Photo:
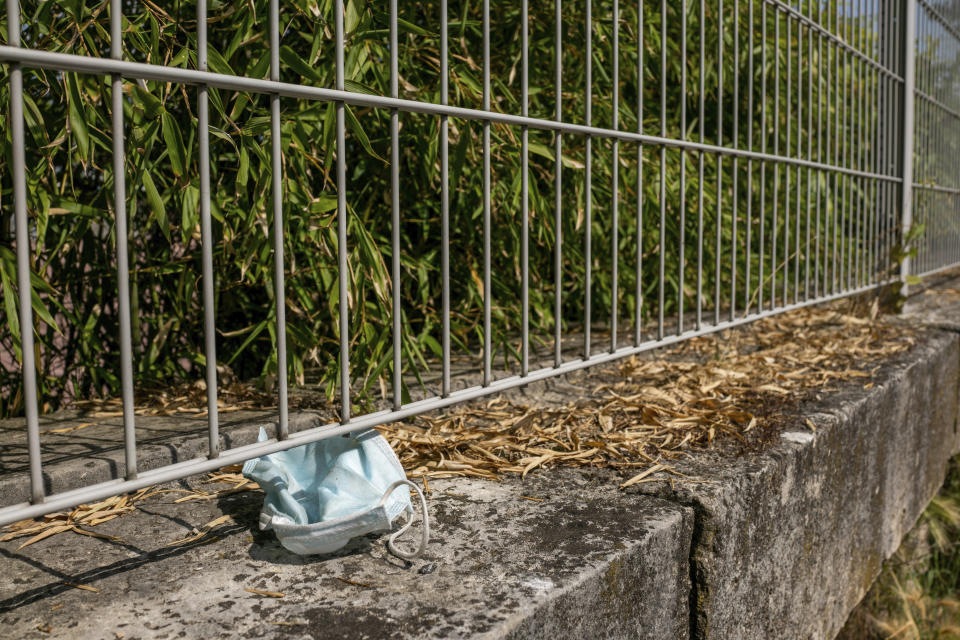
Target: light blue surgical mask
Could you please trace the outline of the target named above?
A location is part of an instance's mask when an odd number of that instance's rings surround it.
[[[273,529],[283,547],[300,555],[326,554],[340,549],[352,538],[374,532],[389,531],[397,518],[403,513],[406,517],[404,525],[388,539],[389,551],[402,558],[411,559],[422,553],[429,539],[429,524],[425,499],[419,487],[407,479],[400,463],[387,441],[376,430],[370,429],[340,437],[333,437],[247,461],[243,467],[243,475],[257,482],[266,494],[260,517],[260,529]],[[412,525],[413,515],[409,489],[413,489],[419,495],[423,517],[422,538],[419,546],[413,553],[398,548],[394,541]],[[259,442],[267,439],[266,431],[261,428]]]

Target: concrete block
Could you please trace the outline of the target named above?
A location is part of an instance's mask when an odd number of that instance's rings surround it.
[[[874,387],[824,394],[824,399],[804,408],[779,435],[780,443],[767,451],[740,459],[706,453],[678,466],[682,472],[702,478],[705,482],[635,489],[692,507],[698,515],[694,538],[692,635],[696,638],[833,638],[878,575],[883,560],[890,556],[941,485],[956,433],[960,347],[956,335],[928,330],[907,357],[885,364]],[[818,427],[814,433],[804,424],[807,417]]]
[[[0,625],[6,637],[91,639],[114,638],[117,631],[127,638],[593,638],[687,638],[689,629],[689,558],[694,512],[655,498],[618,493],[608,477],[596,482],[592,473],[568,470],[500,482],[466,479],[432,482],[430,508],[435,535],[425,557],[409,564],[386,554],[384,537],[358,539],[336,556],[300,558],[281,549],[272,534],[254,529],[262,494],[242,492],[215,502],[173,503],[177,492],[152,499],[138,513],[100,525],[96,531],[122,538],[120,543],[64,533],[16,552],[14,543],[0,544],[0,569],[17,580],[0,582]],[[220,538],[211,544],[164,546],[225,513],[234,517],[211,532]],[[284,593],[281,599],[246,592],[246,588]],[[90,586],[99,592],[77,589],[64,583]]]

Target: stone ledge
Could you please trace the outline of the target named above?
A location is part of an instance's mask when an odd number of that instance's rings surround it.
[[[16,580],[0,583],[0,624],[11,637],[109,638],[119,631],[127,638],[227,638],[264,638],[591,637],[686,638],[688,632],[689,558],[693,511],[653,498],[620,494],[609,481],[596,482],[589,473],[562,471],[503,483],[465,479],[432,482],[430,507],[436,533],[425,556],[409,566],[385,553],[383,537],[358,539],[334,557],[304,559],[282,550],[272,534],[255,531],[260,493],[235,494],[220,501],[171,504],[177,493],[150,500],[138,513],[103,524],[96,530],[123,538],[123,544],[64,534],[17,552],[11,543],[0,545],[0,567]],[[226,512],[237,522],[216,529],[216,542],[178,548],[162,546]],[[269,598],[244,591],[249,588],[285,593],[283,598]],[[62,585],[66,582],[94,587],[98,594]],[[36,628],[50,624],[49,634]]]
[[[694,587],[693,636],[699,638],[833,638],[878,575],[883,561],[890,556],[942,484],[948,459],[957,451],[957,383],[960,378],[960,341],[955,335],[929,331],[922,335],[919,346],[901,359],[884,367],[880,380],[871,390],[853,389],[831,394],[805,408],[780,435],[781,444],[765,452],[737,460],[709,452],[678,465],[677,470],[709,481],[701,484],[642,486],[633,490],[692,507],[697,515],[693,557]],[[805,424],[807,418],[818,427],[814,433]]]

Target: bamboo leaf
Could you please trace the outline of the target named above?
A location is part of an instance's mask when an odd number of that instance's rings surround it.
[[[375,152],[372,147],[370,141],[358,120],[349,105],[344,105],[347,125],[357,138],[364,150],[372,157],[383,162],[387,162]]]
[[[166,212],[166,208],[158,190],[149,171],[144,171],[141,175],[141,181],[147,196],[148,203],[151,209],[151,215],[150,220],[155,221],[164,236],[169,243],[170,237],[169,221]]]
[[[305,61],[292,49],[288,46],[284,45],[280,47],[279,56],[284,65],[295,71],[299,75],[304,78],[322,84],[323,80],[319,73]]]
[[[186,173],[187,159],[187,154],[180,131],[179,126],[168,111],[164,111],[161,115],[161,124],[162,134],[170,161],[172,169],[175,175],[182,176]]]
[[[76,140],[81,157],[85,159],[89,157],[90,145],[88,127],[84,114],[83,105],[77,83],[77,74],[71,73],[65,73],[64,78],[67,86],[67,90],[69,98],[69,120],[71,128]]]

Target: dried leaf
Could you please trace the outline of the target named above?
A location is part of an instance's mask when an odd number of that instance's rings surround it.
[[[58,526],[51,527],[34,536],[19,546],[17,550],[21,550],[26,547],[39,541],[58,533],[72,529],[72,525],[60,525]]]
[[[245,588],[245,591],[251,593],[268,597],[277,598],[281,598],[286,597],[284,593],[277,592],[257,589],[251,588]]]
[[[620,485],[619,488],[621,490],[638,483],[642,481],[649,476],[667,468],[665,465],[657,464],[636,475]]]

